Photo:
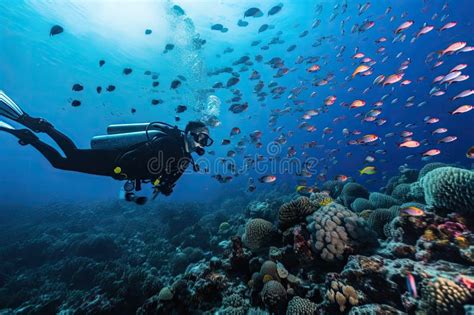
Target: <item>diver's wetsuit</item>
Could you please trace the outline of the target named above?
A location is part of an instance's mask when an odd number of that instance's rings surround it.
[[[191,155],[186,151],[183,136],[179,135],[173,136],[165,134],[156,137],[146,142],[139,143],[123,150],[115,149],[108,150],[102,149],[78,149],[71,139],[51,126],[44,130],[58,145],[64,152],[66,157],[62,156],[56,149],[38,139],[28,142],[46,157],[52,166],[59,169],[112,177],[121,180],[160,180],[159,190],[167,196],[172,192],[174,184],[184,172],[192,160]],[[116,171],[119,166],[120,172]]]

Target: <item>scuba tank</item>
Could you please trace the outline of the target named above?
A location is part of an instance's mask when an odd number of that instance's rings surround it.
[[[165,123],[157,122],[150,123],[119,124],[109,125],[107,129],[107,135],[102,135],[96,136],[91,139],[91,149],[125,149],[134,145],[152,140],[154,138],[164,136],[170,136],[177,137],[182,135],[182,131],[177,128]]]

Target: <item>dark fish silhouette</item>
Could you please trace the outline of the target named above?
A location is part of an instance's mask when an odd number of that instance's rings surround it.
[[[172,8],[173,13],[178,16],[180,16],[185,15],[185,11],[179,6],[178,5],[174,5]]]
[[[102,87],[100,86],[99,85],[96,89],[97,93],[100,94],[102,90]]]
[[[271,8],[268,12],[268,16],[274,15],[281,11],[281,10],[283,6],[283,4],[281,3]]]
[[[63,27],[62,27],[58,25],[54,25],[51,29],[50,32],[50,36],[52,36],[62,33],[64,31]]]
[[[245,11],[244,16],[245,17],[255,17],[253,18],[261,17],[263,16],[263,12],[259,9],[254,7]]]
[[[231,77],[227,82],[226,87],[230,87],[235,85],[236,84],[240,81],[240,79],[236,77]]]
[[[82,91],[84,88],[82,85],[78,84],[74,84],[72,88],[73,91]]]
[[[132,69],[130,68],[124,68],[123,71],[124,76],[125,75],[130,75],[128,74],[132,73]]]
[[[245,27],[248,26],[249,23],[247,21],[239,20],[237,24],[237,25],[241,27]]]
[[[81,102],[78,100],[73,100],[71,104],[73,107],[77,107],[81,105]]]
[[[152,31],[151,29],[147,29],[146,31],[145,29],[145,34],[148,35],[149,35],[153,32]]]
[[[117,88],[113,85],[109,85],[106,90],[109,92],[111,92],[115,90]]]
[[[268,24],[264,24],[259,28],[258,32],[260,33],[263,32],[267,30],[269,26]]]
[[[215,24],[211,26],[212,31],[213,30],[217,30],[220,31],[224,28],[222,24]]]
[[[178,113],[182,113],[186,111],[187,110],[187,106],[183,105],[178,105],[176,109],[177,114]]]
[[[174,44],[167,44],[165,47],[164,53],[168,53],[166,52],[173,50],[175,46]]]
[[[151,101],[152,105],[156,105],[164,103],[163,102],[163,100],[158,100],[154,99]]]
[[[104,60],[100,60],[99,62],[99,66],[102,67],[105,63],[105,61]]]
[[[153,87],[158,87],[160,83],[158,81],[154,81],[152,84]]]
[[[173,80],[171,83],[171,84],[170,88],[172,89],[176,89],[180,87],[182,83],[180,82],[182,81],[177,80]]]

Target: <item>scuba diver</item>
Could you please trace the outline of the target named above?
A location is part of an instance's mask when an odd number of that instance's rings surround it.
[[[190,121],[186,126],[184,131],[165,123],[158,122],[135,124],[110,125],[107,129],[107,135],[94,136],[91,141],[91,149],[78,149],[71,139],[53,127],[51,123],[41,118],[34,118],[25,113],[21,108],[2,91],[0,91],[0,115],[21,124],[30,129],[16,129],[7,123],[0,121],[0,130],[11,134],[18,138],[21,145],[31,145],[36,149],[50,162],[52,166],[58,169],[111,177],[118,180],[125,180],[124,190],[126,200],[142,204],[146,203],[147,197],[136,197],[134,191],[140,191],[142,183],[152,183],[154,191],[153,200],[160,193],[166,196],[171,194],[176,182],[191,163],[195,172],[198,168],[190,153],[195,152],[199,155],[206,153],[204,148],[214,144],[204,123],[197,121]],[[34,133],[45,133],[53,139],[64,153],[65,158],[54,148],[38,138]]]

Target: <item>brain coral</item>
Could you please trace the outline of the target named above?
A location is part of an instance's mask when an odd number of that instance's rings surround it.
[[[371,194],[370,192],[369,200],[375,209],[382,208],[388,208],[394,205],[396,205],[400,203],[398,200],[388,195],[377,192],[372,192]]]
[[[279,214],[279,223],[281,228],[285,229],[305,220],[305,218],[315,210],[315,208],[308,197],[303,196],[284,204],[280,207]]]
[[[261,295],[262,299],[265,304],[271,308],[277,307],[286,303],[287,298],[287,294],[285,289],[281,283],[277,281],[271,280],[265,284],[262,290]]]
[[[270,240],[273,228],[272,223],[262,219],[256,218],[258,219],[250,219],[247,223],[245,228],[245,232],[242,238],[243,241],[246,246],[251,249],[258,249],[266,245],[266,243]]]
[[[311,301],[307,299],[302,298],[298,296],[294,296],[290,301],[288,304],[286,315],[314,315],[317,309],[317,305]]]
[[[366,247],[370,247],[377,244],[376,235],[367,225],[364,219],[360,218],[353,212],[341,205],[334,202],[321,208],[312,214],[308,219],[309,224],[308,228],[312,234],[311,236],[314,243],[314,250],[318,253],[323,260],[330,262],[345,259],[347,253]]]
[[[422,298],[425,303],[425,307],[428,307],[428,314],[463,314],[462,308],[464,304],[472,298],[472,297],[468,289],[455,283],[455,282],[445,278],[440,277],[429,283],[422,291]]]
[[[372,229],[378,233],[379,237],[385,236],[384,229],[385,225],[390,223],[393,219],[397,217],[399,213],[399,206],[394,206],[388,209],[384,208],[375,210],[368,216],[367,222]]]
[[[368,199],[362,198],[358,198],[354,200],[351,205],[351,209],[358,213],[363,211],[364,210],[370,210],[374,209],[374,208],[372,204]]]
[[[426,174],[420,181],[420,183],[423,188],[425,199],[427,204],[434,207],[453,211],[454,212],[466,212],[468,213],[474,211],[474,172],[469,170],[452,167],[441,167],[433,170]]]
[[[352,183],[348,183],[342,188],[341,198],[343,202],[346,207],[349,207],[355,199],[360,198],[367,198],[369,197],[369,193],[367,189],[363,186],[357,183],[356,183],[350,182]]]

